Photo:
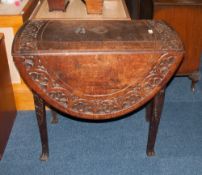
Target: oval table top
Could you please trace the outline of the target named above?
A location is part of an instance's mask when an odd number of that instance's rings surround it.
[[[144,20],[136,21],[77,21],[55,20],[34,20],[28,22],[20,29],[15,38],[13,45],[13,54],[15,63],[19,71],[21,76],[33,92],[37,94],[46,101],[46,103],[63,112],[79,118],[99,120],[105,119],[115,118],[128,113],[136,109],[145,104],[155,96],[166,84],[174,74],[181,62],[184,51],[181,41],[174,30],[161,21]]]

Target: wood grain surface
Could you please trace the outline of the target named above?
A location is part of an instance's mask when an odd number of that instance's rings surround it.
[[[67,21],[59,21],[38,20],[31,21],[24,26],[16,36],[13,49],[14,60],[18,68],[23,79],[33,91],[37,93],[49,104],[64,112],[77,117],[92,119],[104,119],[116,117],[125,114],[138,108],[152,98],[166,83],[176,70],[182,58],[183,48],[180,40],[175,32],[160,21]]]
[[[174,1],[169,1],[163,0],[165,1],[157,0],[159,1],[155,1],[154,16],[155,19],[160,19],[164,20],[176,30],[181,38],[184,44],[186,50],[185,57],[181,66],[177,74],[182,75],[187,75],[191,74],[195,72],[199,72],[200,61],[200,57],[202,53],[202,34],[201,30],[202,26],[202,0],[180,1],[172,0]]]

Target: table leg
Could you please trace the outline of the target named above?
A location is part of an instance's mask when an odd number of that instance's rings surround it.
[[[48,137],[47,130],[46,117],[45,104],[42,98],[40,98],[35,92],[34,95],[34,99],[35,109],[38,125],[40,133],[40,137],[42,146],[42,153],[40,157],[40,160],[44,161],[48,160],[49,151],[48,144]]]
[[[192,83],[191,84],[191,88],[192,92],[195,92],[196,87],[196,83],[200,80],[200,72],[198,71],[196,71],[194,72],[189,75],[189,79],[191,79]]]
[[[157,133],[162,111],[164,102],[165,91],[163,88],[154,98],[150,103],[153,104],[149,107],[153,109],[150,109],[150,116],[149,123],[150,121],[149,127],[149,131],[147,147],[147,155],[149,156],[153,156],[155,153],[154,149]]]
[[[152,100],[147,104],[146,109],[146,121],[149,122],[150,122],[152,116],[153,110],[153,100]]]
[[[52,124],[57,124],[58,123],[58,119],[57,114],[55,111],[51,109],[51,116],[52,114],[51,121]]]

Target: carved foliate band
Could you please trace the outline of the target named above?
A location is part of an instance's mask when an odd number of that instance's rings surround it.
[[[145,20],[144,23],[146,27],[147,25],[148,30],[153,30],[153,34],[154,36],[155,42],[160,42],[160,48],[157,49],[162,51],[169,50],[183,50],[183,46],[176,32],[175,32],[169,27],[162,22],[161,21],[149,20]],[[20,35],[16,37],[19,37],[17,46],[16,50],[17,50],[24,53],[24,52],[31,51],[37,51],[38,49],[37,43],[43,33],[43,32],[48,25],[50,21],[46,20],[33,20],[28,23],[24,29],[20,34]],[[142,47],[143,51],[144,49],[144,44]],[[98,31],[94,31],[95,33]]]
[[[91,100],[80,97],[74,94],[68,90],[61,84],[56,80],[52,78],[47,70],[42,64],[39,57],[35,56],[27,56],[21,58],[21,63],[26,70],[27,74],[32,80],[43,92],[46,96],[57,103],[65,110],[71,111],[75,113],[81,113],[89,115],[109,114],[118,112],[131,107],[132,106],[146,98],[153,89],[160,85],[160,84],[168,73],[170,68],[175,61],[175,57],[167,54],[163,54],[158,59],[157,63],[152,68],[144,79],[144,80],[139,83],[132,85],[127,89],[126,93],[117,97],[113,97],[110,99],[102,100],[104,99],[97,99]]]

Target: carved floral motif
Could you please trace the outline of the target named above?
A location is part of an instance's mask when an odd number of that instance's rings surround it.
[[[24,29],[20,36],[19,45],[19,50],[25,51],[36,50],[37,48],[37,46],[36,39],[41,28],[42,29],[44,27],[47,22],[48,21],[36,21],[32,20],[34,21],[28,23]]]
[[[108,114],[118,112],[131,107],[142,100],[148,95],[151,90],[160,85],[162,81],[168,73],[170,68],[175,61],[174,57],[167,54],[163,54],[158,60],[154,67],[150,70],[148,74],[143,81],[128,88],[125,94],[109,99],[94,99],[90,100],[76,95],[71,92],[64,87],[50,76],[46,68],[41,64],[40,57],[36,56],[31,56],[23,57],[22,62],[27,72],[30,77],[43,91],[48,97],[58,103],[61,107],[65,109],[76,113],[80,113],[92,115],[97,114],[95,115],[103,114],[101,115]]]
[[[157,63],[153,66],[144,80],[134,85],[132,85],[125,90],[125,93],[117,97],[113,97],[106,99],[97,98],[95,99],[86,99],[75,94],[64,87],[57,79],[53,79],[44,65],[41,63],[40,56],[36,56],[34,55],[30,56],[26,56],[25,53],[32,50],[34,54],[38,50],[37,41],[41,39],[41,36],[45,27],[47,27],[49,21],[44,21],[37,20],[29,22],[23,30],[18,36],[17,45],[17,52],[18,51],[23,53],[20,57],[20,64],[22,64],[28,74],[23,76],[29,76],[32,80],[43,92],[47,97],[58,104],[62,108],[67,112],[80,113],[88,115],[99,115],[112,114],[129,108],[139,103],[149,95],[152,90],[160,85],[169,72],[170,68],[174,63],[176,61],[174,57],[168,54],[162,54],[158,59],[157,57]],[[161,43],[161,48],[158,48],[158,52],[162,52],[164,53],[168,50],[183,50],[182,45],[175,32],[173,32],[171,28],[167,26],[162,22],[158,21],[145,21],[145,24],[153,31],[152,34],[157,39],[153,42],[157,42]],[[144,45],[142,45],[142,51],[144,51]]]
[[[159,50],[163,50],[163,51],[172,49],[173,50],[183,50],[183,47],[181,42],[179,38],[175,32],[169,27],[162,22],[160,21],[150,20],[146,20],[145,23],[148,26],[149,30],[147,31],[153,31],[152,34],[156,37],[155,42],[160,42],[161,44]],[[40,37],[40,36],[46,25],[47,27],[49,22],[48,20],[34,20],[29,22],[28,22],[26,26],[19,36],[19,42],[18,47],[19,45],[19,50],[23,52],[30,51],[35,51],[38,49],[37,46],[37,37],[41,38]],[[96,27],[98,28],[93,28],[88,30],[97,30],[94,32],[103,32],[105,33],[107,29]],[[76,33],[78,32],[82,32],[80,28]],[[144,51],[144,46],[142,48]]]
[[[147,20],[146,23],[150,29],[154,30],[154,34],[156,33],[160,34],[158,38],[156,41],[160,40],[161,44],[161,46],[160,50],[183,50],[183,46],[181,42],[181,41],[176,33],[169,27],[162,22],[163,21]]]

